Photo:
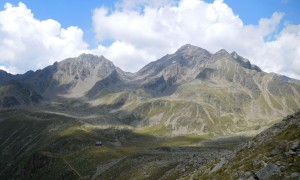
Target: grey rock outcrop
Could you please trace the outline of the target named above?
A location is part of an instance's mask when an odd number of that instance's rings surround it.
[[[211,173],[215,172],[222,168],[222,166],[228,162],[225,158],[221,158],[221,161],[218,163],[216,165],[211,171]]]
[[[259,170],[256,174],[258,178],[262,180],[266,180],[270,178],[274,173],[278,173],[280,172],[280,168],[277,166],[273,164],[269,163],[266,166]]]

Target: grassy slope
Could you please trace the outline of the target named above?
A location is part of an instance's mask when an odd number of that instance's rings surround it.
[[[201,136],[183,136],[171,138],[161,138],[155,137],[143,132],[136,132],[126,129],[103,129],[96,127],[83,125],[73,118],[52,114],[17,110],[19,111],[4,111],[0,113],[0,145],[1,149],[0,154],[0,178],[8,179],[13,177],[23,179],[38,179],[42,178],[49,179],[71,179],[90,178],[95,172],[97,167],[112,160],[135,155],[146,151],[151,148],[183,146],[197,143],[205,138]],[[99,148],[94,145],[97,140],[102,140],[104,147]]]

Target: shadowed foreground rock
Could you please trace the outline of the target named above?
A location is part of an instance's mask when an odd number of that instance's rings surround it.
[[[251,140],[238,146],[235,150],[235,155],[226,161],[225,159],[219,160],[212,164],[205,166],[202,170],[197,171],[191,176],[212,179],[226,178],[229,179],[259,179],[263,180],[270,179],[300,179],[300,148],[299,144],[300,138],[300,111],[296,113],[288,116],[278,123],[258,135]],[[203,170],[206,168],[218,169],[209,173]],[[223,164],[220,168],[220,162],[227,162]]]

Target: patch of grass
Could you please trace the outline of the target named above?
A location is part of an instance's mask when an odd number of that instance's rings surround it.
[[[288,96],[285,97],[286,103],[286,105],[290,108],[294,110],[292,111],[297,111],[300,107],[298,105],[295,101],[295,98]]]
[[[269,95],[269,98],[272,104],[272,106],[276,108],[277,109],[278,109],[282,110],[283,108],[281,104],[271,95]]]
[[[157,124],[159,125],[156,125],[148,127],[143,127],[135,129],[134,131],[139,134],[149,135],[154,136],[152,135],[157,136],[166,136],[171,135],[172,130],[170,126],[166,127],[166,126],[162,124]]]
[[[0,113],[0,119],[3,119],[0,123],[0,136],[1,156],[6,157],[4,158],[0,157],[0,163],[1,169],[0,174],[0,178],[5,177],[14,178],[12,177],[35,179],[40,179],[40,177],[47,177],[51,179],[56,179],[60,177],[76,177],[72,172],[68,171],[60,159],[54,156],[49,156],[49,154],[43,154],[41,150],[49,145],[48,144],[53,138],[56,131],[62,126],[62,128],[66,127],[70,124],[73,124],[73,119],[61,116],[40,113],[36,113],[32,111],[18,110],[4,111]]]
[[[172,147],[185,146],[197,144],[201,141],[206,139],[209,138],[209,135],[196,135],[190,134],[192,135],[178,136],[172,137],[170,138],[166,138],[162,140],[158,143],[158,146],[167,147]]]
[[[262,112],[266,114],[270,114],[270,113],[272,110],[270,106],[268,104],[265,99],[261,94],[258,98],[258,102],[260,106],[260,107],[263,111]]]
[[[70,154],[66,156],[65,157],[66,160],[81,174],[85,176],[91,175],[91,173],[95,171],[97,166],[98,166],[113,159],[117,159],[134,153],[138,151],[138,148],[132,147],[123,147],[119,148],[105,147],[92,147],[92,146]]]

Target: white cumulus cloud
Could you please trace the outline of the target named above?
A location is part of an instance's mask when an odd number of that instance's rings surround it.
[[[27,8],[25,4],[19,3],[17,7],[8,3],[4,6],[4,10],[0,12],[0,69],[15,73],[23,73],[28,70],[35,70],[51,64],[56,61],[72,56],[76,56],[87,49],[88,45],[83,40],[83,31],[77,27],[72,26],[65,29],[61,27],[60,23],[51,19],[41,21],[35,18],[31,10]]]
[[[114,64],[115,64],[123,70],[130,72],[134,72],[138,69],[139,69],[145,65],[149,62],[149,59],[155,59],[156,57],[155,55],[151,54],[151,52],[150,51],[142,50],[137,51],[135,47],[131,44],[119,41],[115,41],[113,44],[108,47],[107,47],[100,45],[95,49],[89,51],[89,53],[100,55],[103,55],[114,62]]]
[[[168,54],[175,52],[179,47],[187,43],[199,46],[213,52],[224,48],[230,52],[234,51],[247,58],[267,72],[274,72],[295,78],[300,79],[300,25],[288,24],[281,28],[283,13],[276,12],[270,17],[264,17],[255,25],[249,24],[245,25],[242,19],[222,0],[215,0],[212,4],[201,0],[149,0],[119,0],[113,10],[105,7],[96,8],[93,13],[92,19],[98,47],[88,50],[88,45],[83,39],[83,31],[79,28],[74,26],[63,28],[60,23],[52,19],[42,20],[35,18],[33,13],[22,2],[15,6],[8,3],[0,13],[0,69],[15,73],[23,73],[28,70],[35,70],[51,64],[55,61],[59,61],[68,57],[74,57],[84,52],[88,52],[99,55],[103,55],[114,62],[118,66],[126,71],[135,72],[148,63]]]
[[[300,46],[299,36],[300,30],[299,25],[287,25],[278,33],[278,28],[284,14],[276,12],[270,17],[265,17],[261,19],[257,25],[245,25],[238,15],[236,15],[228,5],[221,0],[215,0],[212,4],[201,0],[180,0],[177,4],[172,1],[163,1],[163,3],[156,3],[156,1],[141,1],[131,0],[126,3],[118,3],[119,7],[114,10],[109,10],[104,7],[98,8],[94,10],[93,19],[94,28],[99,45],[98,50],[94,50],[95,53],[102,53],[114,62],[118,66],[125,70],[136,71],[148,62],[155,60],[168,53],[171,53],[181,46],[187,43],[199,46],[213,52],[223,48],[229,51],[236,51],[241,55],[246,57],[266,71],[283,74],[300,79],[300,72],[299,68],[300,54],[299,50]],[[104,47],[102,44],[107,41],[113,42],[110,46]]]

